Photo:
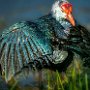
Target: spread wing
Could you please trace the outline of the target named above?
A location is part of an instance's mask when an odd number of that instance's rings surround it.
[[[29,22],[29,24],[26,22],[21,22],[17,23],[13,25],[2,33],[0,36],[0,62],[2,69],[2,73],[3,71],[5,75],[5,79],[7,80],[13,76],[14,74],[18,72],[25,66],[29,63],[36,59],[40,57],[43,57],[44,55],[51,54],[52,52],[51,44],[49,39],[45,35],[45,33],[40,31],[35,23]]]

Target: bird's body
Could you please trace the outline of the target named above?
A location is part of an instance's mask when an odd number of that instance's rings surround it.
[[[0,41],[0,60],[1,66],[4,71],[6,76],[5,76],[6,78],[10,77],[20,71],[21,71],[21,69],[30,65],[31,65],[31,68],[35,68],[35,67],[39,69],[39,68],[48,67],[50,66],[50,60],[51,62],[53,58],[52,56],[55,51],[60,53],[59,49],[59,45],[58,40],[60,38],[65,39],[67,38],[67,34],[63,31],[65,30],[63,26],[52,17],[51,18],[51,14],[44,16],[38,19],[33,22],[29,21],[25,21],[19,22],[13,25],[7,29],[1,34]],[[65,51],[64,55],[66,53]]]
[[[53,14],[49,14],[33,21],[25,21],[19,22],[15,24],[3,31],[0,36],[0,61],[2,72],[5,76],[6,81],[9,81],[11,78],[12,77],[19,72],[23,70],[22,69],[26,67],[32,69],[39,69],[46,68],[62,71],[60,70],[65,70],[66,68],[70,63],[73,59],[74,53],[76,53],[81,56],[81,58],[85,59],[86,58],[88,59],[90,55],[87,53],[90,52],[90,41],[87,41],[90,39],[89,35],[87,38],[87,35],[88,31],[84,31],[86,30],[82,27],[78,25],[78,26],[72,27],[72,25],[74,26],[75,24],[71,15],[67,15],[68,20],[65,18],[59,18],[59,15],[57,18],[57,15],[54,9],[52,11],[54,12]],[[64,14],[59,14],[63,17],[66,15]],[[56,6],[59,4],[58,2],[54,5]],[[68,5],[68,2],[66,2],[64,3]],[[68,21],[69,19],[70,21],[70,22]],[[88,49],[87,50],[87,51],[84,50]],[[54,8],[54,6],[52,7]],[[63,9],[63,6],[62,7]],[[73,28],[70,28],[71,27]]]

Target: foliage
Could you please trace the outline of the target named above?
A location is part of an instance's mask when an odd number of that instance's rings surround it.
[[[82,66],[80,61],[74,61],[71,66],[67,69],[66,73],[64,72],[60,73],[57,71],[56,70],[55,76],[56,77],[52,78],[52,75],[49,74],[48,79],[48,90],[89,90],[90,86],[89,88],[90,80],[90,73],[89,69]]]
[[[57,70],[56,72],[48,70],[46,72],[46,78],[45,76],[46,80],[43,82],[45,83],[41,82],[41,86],[39,87],[35,87],[34,89],[30,87],[28,87],[24,89],[21,90],[89,90],[90,86],[89,87],[90,83],[90,72],[89,68],[87,68],[83,67],[82,62],[79,60],[74,60],[71,65],[70,65],[66,71],[67,72],[63,72],[59,73]],[[13,78],[11,83],[10,81],[11,85],[10,83],[11,86],[10,87],[9,86],[10,90],[18,90],[22,89],[18,86],[18,83],[14,82]],[[13,83],[15,84],[12,84]]]

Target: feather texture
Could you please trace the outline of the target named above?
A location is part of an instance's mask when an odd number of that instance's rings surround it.
[[[6,80],[10,78],[9,77],[13,76],[13,75],[19,71],[25,66],[27,66],[27,64],[32,62],[33,63],[35,62],[33,61],[48,54],[52,54],[52,49],[48,38],[44,37],[46,36],[44,32],[43,34],[37,27],[34,26],[36,25],[30,22],[28,22],[32,24],[30,25],[29,26],[27,22],[20,22],[18,23],[17,23],[12,26],[8,29],[3,32],[1,37],[0,38],[0,62],[3,69],[3,71],[5,74],[5,78]],[[46,63],[48,62],[46,61],[45,61]]]
[[[67,67],[71,62],[73,60],[74,54],[76,55],[80,55],[80,57],[84,60],[85,64],[86,65],[89,66],[90,64],[90,40],[90,33],[83,27],[79,25],[78,25],[74,27],[65,28],[54,18],[53,18],[51,14],[49,14],[47,15],[42,17],[32,22],[33,21],[23,21],[15,24],[11,26],[5,30],[1,33],[0,38],[0,63],[2,68],[2,72],[6,75],[5,76],[6,81],[8,81],[15,75],[19,72],[23,70],[23,68],[27,67],[31,69],[35,69],[48,68],[53,70],[57,70],[61,71],[66,69]],[[64,22],[68,22],[65,24],[69,23],[66,19]],[[88,62],[88,65],[87,64]]]

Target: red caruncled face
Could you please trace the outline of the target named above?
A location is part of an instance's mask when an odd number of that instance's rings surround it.
[[[62,3],[60,6],[60,7],[65,14],[66,12],[66,19],[69,20],[72,25],[75,26],[75,22],[73,17],[72,14],[72,4],[68,3],[64,2],[66,3]]]

